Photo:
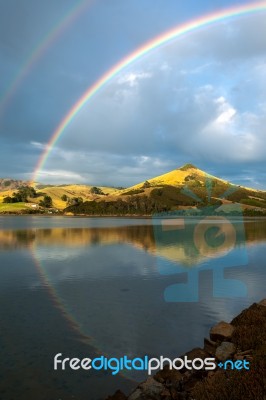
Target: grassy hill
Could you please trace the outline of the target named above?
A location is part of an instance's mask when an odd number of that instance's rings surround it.
[[[112,193],[106,199],[98,198],[93,202],[87,201],[80,205],[67,207],[66,211],[74,213],[98,215],[137,214],[144,214],[148,215],[158,212],[171,211],[181,209],[202,207],[209,205],[223,206],[225,204],[230,204],[237,203],[241,205],[243,210],[247,210],[266,211],[266,192],[235,185],[229,182],[209,174],[199,169],[191,164],[187,164],[179,168],[174,170],[160,176],[155,177],[128,188]]]
[[[13,195],[14,188],[18,188],[21,181],[9,180],[12,182],[7,185],[6,180],[0,180],[2,184],[0,192],[0,212],[19,212],[34,208],[46,196],[51,196],[53,208],[66,213],[96,215],[148,215],[158,212],[165,212],[189,208],[194,209],[208,205],[214,205],[218,208],[224,205],[237,203],[247,212],[266,212],[266,192],[239,186],[204,172],[192,164],[188,164],[159,176],[154,177],[126,189],[118,189],[110,187],[98,187],[96,191],[92,191],[92,186],[86,185],[35,185],[36,197],[27,199],[29,203],[2,204],[4,197]]]
[[[20,187],[25,185],[29,185],[31,183],[28,181],[18,180],[7,178],[0,178],[0,194],[1,196],[1,192],[11,191],[15,191],[16,190]]]
[[[180,205],[187,205],[213,203],[220,201],[226,204],[233,202],[240,203],[248,207],[257,207],[266,208],[266,192],[248,188],[238,185],[233,184],[228,181],[218,178],[203,171],[191,164],[187,164],[182,167],[140,183],[127,189],[123,190],[119,193],[123,196],[134,195],[148,195],[153,198],[158,197],[163,197],[167,201],[179,201]]]
[[[101,187],[103,186],[98,187],[103,193],[103,195],[97,195],[90,193],[93,186],[85,185],[77,185],[71,184],[73,185],[47,186],[43,186],[39,189],[37,189],[37,193],[42,194],[44,193],[52,198],[53,204],[54,207],[60,209],[58,210],[63,210],[67,205],[66,201],[62,201],[62,196],[65,195],[70,199],[73,198],[82,198],[83,201],[91,201],[117,192],[117,189],[109,187]]]
[[[57,186],[49,185],[36,185],[35,187],[37,195],[33,198],[28,198],[28,202],[11,203],[7,204],[3,203],[4,198],[9,196],[12,197],[13,193],[16,193],[21,186],[29,186],[30,182],[12,180],[12,184],[8,185],[3,184],[0,188],[0,213],[15,213],[26,212],[30,210],[33,211],[35,205],[38,205],[45,195],[52,198],[53,209],[57,209],[60,211],[66,208],[68,204],[67,201],[63,201],[62,198],[64,194],[69,201],[75,198],[81,198],[83,202],[99,199],[117,192],[117,188],[107,187],[98,187],[103,194],[99,195],[91,193],[92,185],[61,185]],[[7,180],[3,179],[0,181],[4,182]]]
[[[226,181],[206,173],[198,168],[192,164],[186,164],[181,167],[166,173],[157,177],[154,177],[131,187],[122,191],[123,192],[130,190],[137,190],[149,185],[152,187],[159,187],[163,185],[178,187],[186,185],[190,181],[196,181],[200,182],[204,184],[207,176],[210,179],[217,181],[226,184],[230,183]]]

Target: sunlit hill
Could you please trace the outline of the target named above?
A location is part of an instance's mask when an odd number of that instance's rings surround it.
[[[35,193],[23,197],[24,201],[15,201],[16,195],[20,187],[30,185],[24,182],[4,179],[0,180],[0,212],[10,212],[29,213],[35,212],[42,213],[60,213],[78,215],[149,215],[160,212],[168,212],[185,209],[195,210],[211,204],[221,210],[225,204],[240,205],[242,210],[248,214],[264,214],[266,210],[266,192],[233,184],[227,181],[211,175],[191,164],[187,164],[181,167],[156,177],[150,178],[131,187],[125,189],[110,187],[83,185],[34,185]],[[18,196],[17,200],[23,199]]]

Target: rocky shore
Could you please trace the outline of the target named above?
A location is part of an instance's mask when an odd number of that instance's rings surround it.
[[[203,370],[189,370],[185,369],[179,370],[170,370],[168,366],[137,386],[131,394],[127,396],[119,390],[114,395],[110,396],[105,400],[231,400],[266,400],[266,298],[259,303],[255,303],[243,311],[229,323],[222,321],[211,328],[209,338],[205,338],[203,348],[196,348],[181,356],[181,358],[187,357],[191,360],[198,358],[204,359],[208,357],[215,357],[217,365],[230,359],[234,363],[239,360],[241,365],[245,362],[249,369],[232,369],[231,364],[225,368],[218,367],[214,370],[209,371]]]

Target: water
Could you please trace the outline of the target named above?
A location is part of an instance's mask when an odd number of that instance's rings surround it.
[[[24,400],[74,399],[87,400],[102,399],[119,388],[127,393],[136,386],[136,382],[147,378],[145,373],[125,373],[113,376],[109,372],[71,371],[53,371],[53,356],[60,352],[66,357],[92,358],[102,354],[111,357],[127,355],[131,357],[156,356],[176,357],[194,347],[201,346],[212,325],[221,320],[229,321],[244,308],[265,297],[265,279],[266,219],[246,220],[244,227],[241,220],[231,221],[236,233],[224,228],[224,221],[219,221],[220,227],[229,240],[219,242],[222,237],[211,226],[197,228],[199,220],[190,218],[187,229],[162,229],[161,220],[116,218],[22,217],[0,217],[0,315],[1,319],[0,342],[0,398],[4,400],[19,399]]]

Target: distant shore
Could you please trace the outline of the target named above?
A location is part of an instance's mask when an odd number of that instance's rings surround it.
[[[104,215],[100,214],[99,215],[91,214],[75,214],[71,215],[59,212],[57,213],[43,213],[33,212],[29,213],[23,212],[0,212],[0,216],[14,216],[19,217],[24,216],[35,216],[49,218],[59,217],[70,218],[122,218],[143,219],[141,218],[149,219],[156,218],[156,215],[159,218],[163,217],[167,218],[167,215],[159,215],[160,213],[152,215],[150,214],[142,214],[144,215],[136,214],[131,214],[115,215],[108,214]],[[231,215],[230,218],[246,220],[257,220],[266,219],[266,215],[247,216],[243,216]],[[220,215],[192,215],[190,216],[185,216],[186,219],[198,219],[208,217],[210,216],[215,217]],[[171,216],[169,213],[169,217]],[[179,216],[182,217],[182,215]],[[223,216],[226,217],[226,215]]]

